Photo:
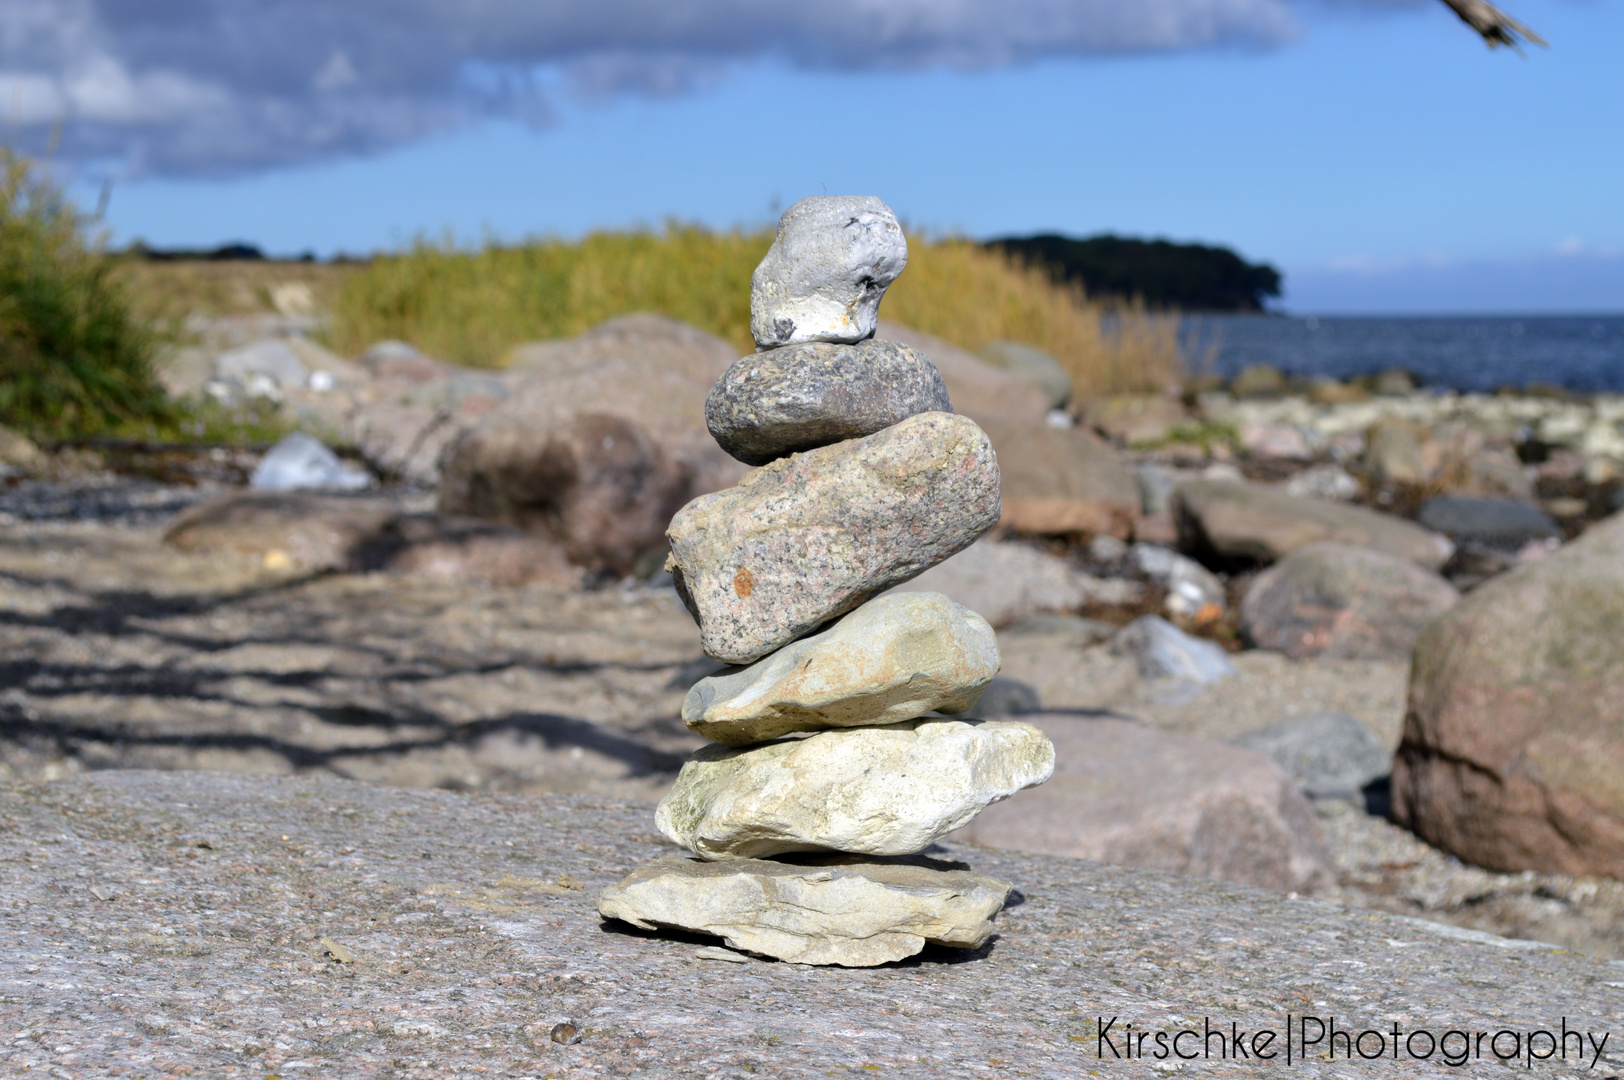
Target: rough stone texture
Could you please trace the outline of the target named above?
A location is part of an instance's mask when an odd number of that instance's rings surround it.
[[[1142,677],[1148,679],[1170,678],[1203,685],[1217,682],[1234,674],[1236,670],[1221,647],[1211,642],[1190,636],[1159,616],[1147,615],[1138,618],[1123,628],[1112,640],[1113,651],[1134,660]]]
[[[1624,572],[1624,516],[1614,516],[1543,561],[1521,567],[1479,587],[1424,631],[1417,644],[1403,737],[1393,770],[1394,816],[1433,844],[1479,865],[1501,870],[1533,869],[1624,878]]]
[[[354,447],[369,468],[380,475],[430,487],[439,481],[443,455],[465,432],[482,422],[509,395],[510,381],[496,373],[467,371],[435,360],[400,342],[383,342],[370,348],[355,365],[338,359],[298,337],[287,340],[308,366],[329,376],[332,386],[321,388],[310,382],[299,388],[287,388],[283,414],[334,442]]]
[[[224,496],[192,507],[180,514],[165,535],[165,542],[178,551],[193,553],[224,551],[250,555],[310,570],[332,570],[353,567],[358,550],[400,512],[389,500],[291,493],[256,492]]]
[[[1004,525],[1017,531],[1041,535],[1113,534],[1124,539],[1131,535],[1140,500],[1134,474],[1105,442],[1083,427],[1055,428],[1044,423],[1049,403],[1041,390],[940,339],[911,328],[887,322],[880,327],[885,338],[902,342],[930,357],[942,375],[957,411],[975,421],[990,436],[1003,473]]]
[[[991,807],[953,837],[964,842],[1167,870],[1287,891],[1308,891],[1332,883],[1331,856],[1309,805],[1290,778],[1262,754],[1188,736],[1175,736],[1125,720],[1038,713],[1024,718],[1049,736],[1055,747],[1055,775],[1045,786],[1002,805]]]
[[[580,585],[581,571],[569,564],[562,549],[549,540],[480,520],[409,511],[388,497],[361,499],[306,494],[257,492],[228,495],[196,504],[181,513],[164,538],[174,550],[201,556],[249,556],[270,572],[367,571],[382,570],[416,573],[449,581],[509,586],[540,582],[566,586]]]
[[[982,348],[978,356],[987,363],[1042,390],[1049,408],[1059,408],[1066,405],[1072,394],[1072,382],[1070,376],[1051,355],[1029,345],[1008,341],[995,341]]]
[[[1346,714],[1324,711],[1293,718],[1235,738],[1232,745],[1264,754],[1282,768],[1299,785],[1310,799],[1338,798],[1358,801],[1363,788],[1390,773],[1392,758],[1361,723]]]
[[[920,412],[954,412],[945,384],[932,362],[906,346],[895,342],[872,340],[854,344],[806,343],[744,357],[734,363],[710,391],[705,408],[707,428],[724,450],[747,465],[762,465],[788,454],[870,435]]]
[[[964,825],[988,805],[1047,780],[1054,766],[1054,749],[1036,728],[1019,722],[917,720],[887,727],[832,730],[746,749],[706,748],[692,756],[656,813],[657,828],[674,842],[707,859],[753,858],[798,851],[837,851],[874,855],[904,855],[918,852],[943,835]]]
[[[1117,578],[1099,579],[1079,571],[1070,562],[1023,543],[985,538],[896,588],[898,592],[941,592],[985,618],[993,626],[1002,627],[1033,615],[1073,611],[1093,602],[1108,604],[1137,604],[1143,589],[1139,583]]]
[[[750,474],[734,488],[697,499],[681,509],[667,531],[673,551],[666,565],[699,624],[706,653],[728,663],[750,663],[968,546],[996,524],[999,511],[999,469],[987,436],[966,417],[925,412],[868,437],[780,459]]]
[[[502,589],[540,583],[570,589],[582,585],[582,569],[571,564],[564,549],[550,539],[482,520],[434,514],[404,514],[389,521],[356,550],[349,570],[391,570],[449,582],[470,584],[479,583]]]
[[[43,473],[48,469],[49,458],[39,447],[26,437],[8,428],[0,426],[0,479],[16,475],[35,476]]]
[[[747,746],[794,732],[902,722],[934,710],[958,714],[970,708],[998,671],[999,657],[995,633],[983,618],[939,593],[899,593],[875,599],[845,616],[830,629],[794,642],[743,670],[704,678],[692,688],[683,704],[683,720],[691,730],[726,746]]]
[[[998,456],[1003,482],[1003,525],[1020,533],[1067,536],[1106,533],[1125,539],[1131,535],[1141,502],[1135,474],[1106,443],[1083,427],[1055,428],[1034,420],[991,414],[981,421]],[[963,398],[955,398],[963,412],[967,412]]]
[[[1364,460],[1365,469],[1377,482],[1384,482],[1417,485],[1424,483],[1432,472],[1422,448],[1426,430],[1413,423],[1398,419],[1385,419],[1371,426],[1367,433]]]
[[[1421,505],[1417,520],[1423,525],[1463,543],[1472,542],[1515,550],[1530,541],[1562,537],[1561,528],[1535,504],[1518,499],[1460,495],[1444,495],[1431,498]]]
[[[621,417],[648,431],[672,460],[693,470],[693,494],[717,490],[737,482],[746,469],[720,449],[705,429],[705,399],[713,384],[739,356],[736,349],[723,340],[677,320],[644,312],[612,319],[573,339],[525,344],[512,349],[503,376],[513,391],[481,424],[479,437],[493,438],[504,429],[532,432],[565,426],[579,412]]]
[[[603,917],[622,920],[645,930],[674,929],[723,937],[733,948],[794,963],[868,968],[916,955],[929,943],[955,948],[980,948],[993,933],[993,918],[1004,905],[1010,884],[959,869],[848,858],[819,860],[809,866],[753,859],[714,863],[668,856],[643,866],[600,894],[599,910]]]
[[[1241,630],[1251,644],[1299,658],[1322,655],[1336,658],[1407,659],[1424,626],[1459,602],[1459,591],[1444,579],[1405,560],[1371,549],[1342,544],[1313,544],[1296,551],[1258,576],[1248,588],[1241,606]]]
[[[1109,438],[1124,445],[1164,439],[1180,424],[1186,421],[1187,415],[1183,405],[1178,399],[1164,395],[1128,394],[1108,396],[1090,399],[1082,410],[1082,421]]]
[[[0,1058],[4,1074],[265,1076],[440,1077],[455,1075],[696,1077],[756,1073],[797,1079],[874,1070],[919,1079],[1016,1069],[1036,1078],[1152,1073],[1098,1046],[1098,1017],[1149,1030],[1236,1024],[1249,1032],[1306,1011],[1358,1029],[1553,1027],[1559,1021],[1600,1034],[1616,1019],[1620,967],[1582,955],[1404,918],[1146,871],[945,844],[942,858],[962,859],[1017,886],[989,944],[973,952],[929,947],[918,959],[871,969],[715,963],[684,935],[651,935],[599,920],[599,892],[667,848],[648,828],[648,805],[588,798],[404,791],[324,778],[272,779],[212,774],[103,773],[81,779],[0,789],[0,855],[7,880],[0,996],[9,1022]],[[1473,1061],[1465,1070],[1433,1061],[1353,1062],[1294,1060],[1291,1076],[1529,1076],[1524,1066]],[[1595,1071],[1571,1059],[1563,1074],[1607,1076],[1624,1067],[1615,1030]],[[1257,1061],[1201,1061],[1203,1077],[1257,1077]],[[547,1034],[566,1019],[578,1026],[579,1043],[556,1045]],[[344,947],[354,962],[332,961],[320,938]]]
[[[907,326],[886,320],[879,324],[878,337],[910,346],[918,354],[928,357],[941,374],[956,410],[981,424],[989,418],[1003,417],[1018,418],[1041,424],[1048,410],[1048,399],[1040,388],[942,339]]]
[[[1173,508],[1182,548],[1193,555],[1230,561],[1272,563],[1311,543],[1334,542],[1372,548],[1435,571],[1451,556],[1454,547],[1443,537],[1402,519],[1365,508],[1291,496],[1280,491],[1250,484],[1202,479],[1181,485],[1174,494]]]
[[[440,490],[440,507],[443,512],[479,517],[523,528],[559,542],[575,563],[591,570],[627,575],[643,554],[658,547],[670,516],[690,497],[693,481],[692,469],[669,457],[645,429],[619,416],[580,413],[563,425],[525,430],[508,424],[480,430],[457,445],[446,464]]]
[[[781,216],[773,244],[751,277],[751,332],[762,350],[804,342],[856,342],[874,336],[879,305],[886,288],[904,269],[907,259],[906,238],[893,212],[880,199],[870,196],[813,196],[795,202]]]

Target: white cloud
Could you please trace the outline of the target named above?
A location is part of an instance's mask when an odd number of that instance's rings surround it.
[[[494,115],[545,123],[554,116],[546,87],[561,85],[588,97],[632,93],[667,97],[712,84],[734,64],[766,59],[822,70],[981,68],[1060,57],[1188,49],[1230,44],[1277,46],[1299,33],[1289,0],[763,0],[138,0],[0,0],[0,122],[27,132],[62,124],[64,157],[123,160],[133,168],[183,175],[228,173],[378,149]],[[1394,0],[1335,0],[1381,6]]]

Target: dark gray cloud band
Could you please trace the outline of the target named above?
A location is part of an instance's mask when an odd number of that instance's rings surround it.
[[[1290,0],[599,0],[0,0],[0,120],[26,144],[60,131],[60,155],[70,163],[101,162],[124,171],[178,175],[222,175],[379,150],[493,116],[549,124],[558,95],[679,94],[724,77],[729,65],[763,59],[820,69],[982,68],[1059,57],[1189,49],[1223,45],[1274,46],[1298,33]],[[1360,0],[1380,7],[1427,0]]]

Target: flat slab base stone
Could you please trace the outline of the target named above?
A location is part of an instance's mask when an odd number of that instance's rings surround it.
[[[959,948],[978,948],[991,936],[994,916],[1001,910],[1012,886],[995,878],[963,870],[942,870],[916,864],[847,859],[820,860],[814,866],[753,859],[714,864],[670,855],[643,866],[601,894],[598,911],[606,918],[623,920],[646,930],[675,929],[723,937],[735,949],[799,964],[870,967],[914,956],[929,942]]]

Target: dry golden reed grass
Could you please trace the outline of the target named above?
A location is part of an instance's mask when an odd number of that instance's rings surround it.
[[[513,346],[523,341],[571,336],[616,315],[648,310],[683,320],[726,339],[742,354],[753,349],[749,328],[749,277],[772,240],[771,232],[713,232],[695,227],[669,226],[663,232],[593,233],[577,243],[549,240],[468,250],[450,244],[421,242],[402,254],[380,257],[345,277],[331,300],[330,345],[350,355],[383,338],[399,338],[437,356],[472,366],[500,366]],[[911,236],[908,269],[888,292],[881,309],[885,317],[918,328],[974,352],[995,340],[1021,341],[1054,355],[1071,375],[1079,398],[1111,393],[1164,389],[1181,371],[1176,317],[1150,315],[1135,306],[1105,306],[1052,282],[1047,275],[966,240],[933,240]]]

